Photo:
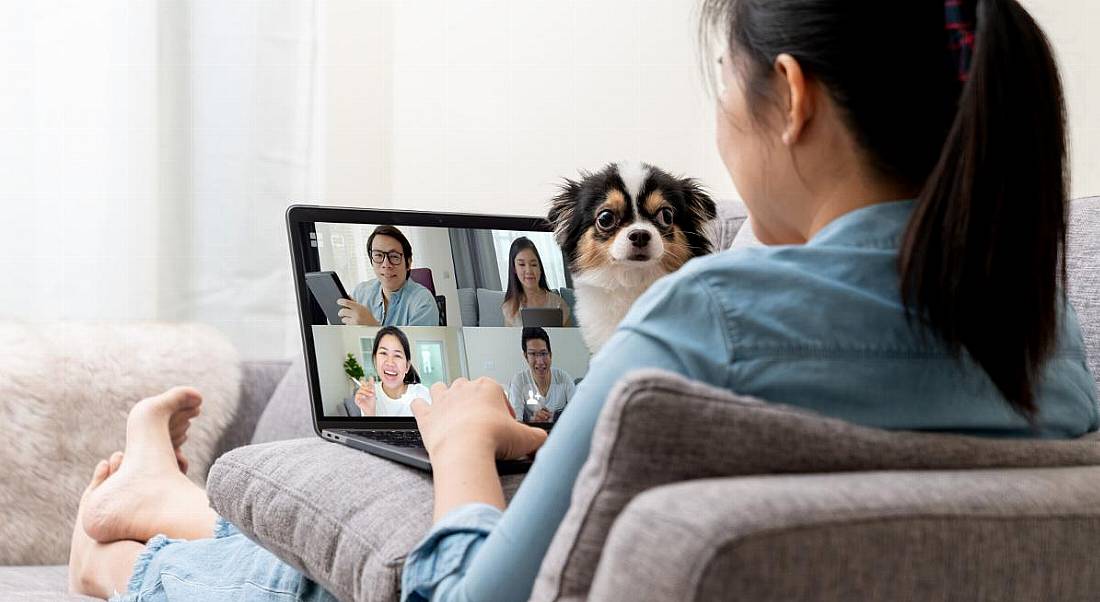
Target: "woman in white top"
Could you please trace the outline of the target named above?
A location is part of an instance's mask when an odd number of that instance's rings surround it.
[[[508,282],[502,309],[505,326],[522,326],[520,312],[524,308],[553,308],[560,309],[562,313],[562,326],[570,326],[570,314],[568,305],[561,296],[551,291],[548,286],[540,255],[533,242],[526,237],[518,237],[511,245],[509,255],[509,271]]]
[[[420,383],[419,375],[409,361],[410,353],[410,345],[407,336],[398,328],[391,326],[385,326],[376,333],[372,354],[372,361],[379,380],[375,381],[373,377],[361,385],[356,394],[354,400],[361,416],[412,416],[410,405],[413,400],[419,398],[431,403],[429,389]]]

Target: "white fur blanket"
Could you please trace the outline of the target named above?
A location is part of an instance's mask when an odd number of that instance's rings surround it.
[[[192,422],[188,440],[182,447],[190,462],[189,476],[203,485],[219,438],[235,413],[239,399],[240,371],[237,353],[225,337],[209,327],[191,324],[132,323],[128,324],[93,324],[64,322],[40,324],[0,322],[0,515],[0,564],[67,564],[70,535],[79,499],[97,462],[124,447],[126,418],[129,408],[139,400],[177,385],[193,385],[204,395],[202,414]]]

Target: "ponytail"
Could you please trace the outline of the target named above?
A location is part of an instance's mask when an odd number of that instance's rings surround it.
[[[973,60],[946,143],[921,192],[901,244],[899,258],[902,298],[910,314],[923,321],[957,357],[965,353],[982,368],[1014,409],[1032,420],[1037,412],[1034,394],[1044,361],[1054,349],[1066,275],[1063,258],[1066,236],[1067,189],[1065,111],[1061,84],[1050,44],[1033,19],[1015,0],[978,0]]]
[[[408,371],[405,376],[404,381],[405,384],[417,384],[421,383],[421,379],[419,375],[414,366],[410,363],[408,367]]]

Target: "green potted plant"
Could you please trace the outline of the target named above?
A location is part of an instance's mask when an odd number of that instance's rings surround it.
[[[355,358],[353,354],[349,352],[343,365],[345,373],[351,378],[358,382],[362,382],[362,380],[365,375],[363,368]],[[354,398],[356,387],[351,394]]]

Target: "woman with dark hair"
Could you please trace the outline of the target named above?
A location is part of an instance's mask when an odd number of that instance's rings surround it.
[[[367,241],[366,247],[376,278],[358,284],[351,293],[352,299],[342,299],[337,302],[343,308],[338,312],[344,324],[374,326],[384,325],[405,326],[439,326],[440,322],[438,306],[434,297],[429,290],[410,278],[413,259],[412,247],[407,237],[395,226],[382,225],[375,228]]]
[[[433,464],[436,525],[407,557],[401,588],[405,600],[526,600],[557,526],[568,508],[577,473],[587,457],[597,417],[613,386],[631,371],[655,367],[754,397],[804,408],[861,425],[989,436],[1074,438],[1098,428],[1095,382],[1084,360],[1083,338],[1074,312],[1065,300],[1063,250],[1066,241],[1065,125],[1061,87],[1051,48],[1034,20],[1015,0],[948,0],[945,4],[851,0],[704,0],[704,32],[719,34],[722,89],[717,100],[719,152],[751,215],[754,232],[768,246],[725,252],[690,261],[684,268],[654,284],[635,304],[592,364],[547,442],[545,431],[515,421],[501,386],[488,380],[458,382],[433,390],[433,404],[413,401],[412,408]],[[127,521],[126,528],[97,530],[91,544],[79,520],[74,533],[74,578],[89,577],[77,590],[101,592],[152,587],[173,567],[146,568],[163,550],[144,556],[140,544],[157,531],[208,536],[222,525],[185,477],[129,483],[135,492],[157,487],[154,498],[164,504],[188,501],[195,520]],[[187,411],[181,401],[160,401],[156,421],[131,416],[128,438],[160,433],[160,447],[137,446],[140,462],[158,454],[167,468],[173,451],[169,439],[172,412]],[[174,562],[209,562],[258,548],[232,538],[170,544],[179,548]],[[539,451],[537,459],[506,511],[494,460]],[[79,512],[140,516],[116,497],[96,495],[113,482],[106,460],[96,472]],[[239,562],[225,562],[219,581],[244,582]],[[272,558],[268,571],[287,578],[292,570]],[[310,581],[286,579],[302,589]]]
[[[373,377],[362,383],[354,398],[354,405],[345,403],[349,416],[411,416],[410,403],[418,397],[430,403],[431,399],[429,389],[420,383],[420,377],[411,362],[410,342],[404,332],[393,326],[387,326],[380,329],[375,335],[372,351],[372,361],[378,380]]]
[[[553,308],[560,309],[562,313],[562,326],[567,326],[571,323],[568,305],[561,296],[549,289],[540,255],[534,243],[528,237],[519,237],[510,245],[508,265],[508,282],[502,308],[505,326],[522,326],[520,312],[523,308]]]

